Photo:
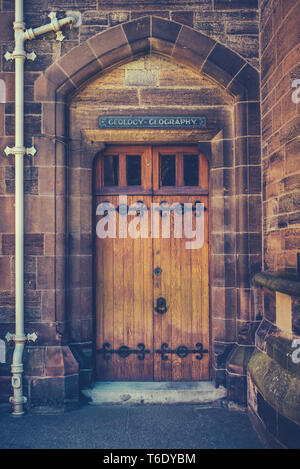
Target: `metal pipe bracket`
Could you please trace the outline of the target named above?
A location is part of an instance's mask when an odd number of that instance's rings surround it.
[[[5,337],[5,340],[8,342],[14,341],[19,340],[17,341],[22,341],[26,342],[27,341],[36,342],[36,341],[38,338],[37,334],[35,332],[31,333],[28,334],[23,337],[18,337],[14,334],[12,334],[9,332],[8,331]]]
[[[6,146],[5,150],[4,148],[4,154],[5,152],[6,156],[20,154],[33,156],[35,155],[37,151],[35,147],[33,146],[29,148],[13,147]]]

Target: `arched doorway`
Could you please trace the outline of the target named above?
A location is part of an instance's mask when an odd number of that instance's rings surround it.
[[[144,143],[194,144],[210,158],[210,223],[212,240],[210,262],[210,273],[212,332],[211,350],[212,376],[219,383],[225,381],[225,361],[231,346],[239,341],[239,329],[243,329],[246,322],[255,321],[250,295],[249,277],[262,260],[247,240],[248,234],[253,238],[261,235],[256,221],[261,210],[261,197],[256,184],[250,184],[259,169],[260,141],[259,86],[258,73],[239,56],[227,48],[189,27],[154,17],[145,17],[112,28],[91,38],[72,50],[47,69],[35,82],[35,101],[42,102],[43,114],[43,136],[34,140],[40,154],[53,154],[55,162],[55,189],[53,195],[55,224],[54,263],[55,319],[59,326],[59,337],[69,344],[81,365],[82,383],[90,383],[93,372],[92,350],[94,337],[92,265],[93,255],[91,239],[92,213],[92,172],[94,155],[106,144],[127,143],[141,143],[140,136],[130,142],[122,134],[98,133],[96,118],[87,112],[83,121],[91,119],[90,133],[82,131],[83,125],[73,128],[75,135],[69,135],[68,122],[73,123],[68,109],[74,93],[98,76],[105,76],[104,72],[110,71],[141,56],[158,55],[180,64],[214,83],[230,102],[220,102],[208,107],[207,115],[210,126],[205,136],[199,138],[192,132],[185,139],[181,134],[168,132],[166,141],[161,134],[159,141],[151,137]],[[242,336],[243,344],[249,339]],[[117,97],[122,96],[122,89]],[[229,300],[232,307],[227,307]]]

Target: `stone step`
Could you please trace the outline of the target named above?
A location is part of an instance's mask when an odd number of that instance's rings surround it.
[[[208,381],[194,382],[96,382],[93,388],[81,390],[85,397],[89,399],[89,404],[93,405],[106,404],[180,404],[186,403],[201,404],[212,404],[216,405],[226,398],[227,392],[224,387],[215,388],[212,382]]]

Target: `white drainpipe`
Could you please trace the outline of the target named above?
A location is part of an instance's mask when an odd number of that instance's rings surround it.
[[[29,54],[24,51],[24,41],[33,39],[40,35],[51,31],[55,31],[57,36],[57,40],[62,41],[64,37],[59,29],[68,23],[71,26],[76,23],[76,18],[70,16],[60,20],[57,20],[55,11],[48,14],[52,22],[38,28],[25,30],[23,10],[23,0],[15,0],[15,20],[14,24],[15,46],[13,53],[6,52],[5,56],[6,60],[15,60],[15,146],[12,148],[8,147],[4,150],[7,155],[11,154],[15,155],[15,324],[15,334],[6,333],[6,341],[14,340],[15,345],[11,369],[12,373],[12,379],[13,395],[9,400],[13,405],[13,411],[12,415],[19,416],[24,414],[24,405],[26,402],[26,398],[23,394],[22,380],[23,368],[23,354],[26,341],[30,340],[34,341],[38,338],[35,333],[25,335],[24,326],[24,155],[27,154],[34,156],[37,150],[33,147],[29,148],[24,148],[24,63],[26,58],[33,60],[37,57],[34,52]]]

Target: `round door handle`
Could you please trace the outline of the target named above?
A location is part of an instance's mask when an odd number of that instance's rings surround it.
[[[166,307],[166,302],[165,298],[161,297],[159,298],[157,298],[156,303],[155,311],[160,314],[165,314],[168,310],[167,305]]]

